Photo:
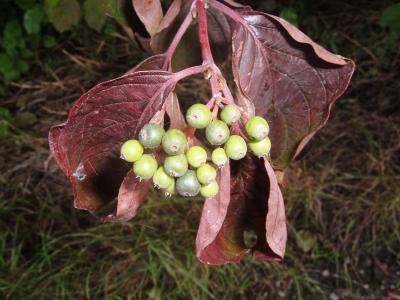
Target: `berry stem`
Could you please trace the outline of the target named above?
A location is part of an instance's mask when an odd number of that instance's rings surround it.
[[[216,120],[218,115],[219,107],[218,105],[215,105],[212,112],[212,119],[215,120]]]

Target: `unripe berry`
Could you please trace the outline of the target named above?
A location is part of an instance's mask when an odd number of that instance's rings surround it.
[[[195,196],[199,193],[200,189],[200,184],[198,180],[194,171],[190,170],[188,170],[183,176],[177,179],[176,184],[176,189],[178,193],[182,196],[191,197]]]
[[[227,162],[228,158],[226,154],[224,149],[220,147],[214,149],[212,153],[211,158],[212,162],[219,167],[221,167]]]
[[[211,145],[221,145],[225,143],[228,140],[230,132],[228,127],[225,122],[218,120],[214,120],[207,126],[206,131],[206,137],[207,139]]]
[[[171,156],[167,157],[164,162],[164,168],[167,174],[174,177],[179,177],[183,175],[187,172],[188,168],[188,164],[186,156],[183,154],[178,154],[180,155]]]
[[[164,189],[163,190],[166,197],[170,197],[175,194],[176,194],[176,184],[174,179],[173,182],[169,187],[168,187]]]
[[[212,118],[211,117],[211,112],[209,108],[206,105],[202,104],[193,104],[188,110],[186,114],[186,119],[189,125],[195,128],[201,129],[207,127],[210,123]]]
[[[207,160],[207,154],[206,150],[199,146],[193,146],[187,151],[186,155],[189,165],[195,168],[197,168],[204,164]]]
[[[174,183],[174,178],[167,174],[164,168],[165,167],[159,167],[153,176],[152,180],[153,180],[154,185],[158,188],[163,188],[163,189],[167,188],[172,184]]]
[[[143,126],[139,133],[139,140],[144,147],[147,148],[155,148],[161,145],[162,138],[165,133],[165,131],[162,127],[157,124],[150,123]]]
[[[213,197],[217,195],[219,191],[219,186],[217,182],[216,181],[212,181],[212,182],[206,185],[203,185],[200,190],[201,195],[205,198],[209,198]]]
[[[271,147],[271,142],[269,138],[267,137],[259,141],[250,141],[248,144],[250,149],[255,155],[259,157],[263,157],[267,156],[270,151]]]
[[[134,167],[133,167],[135,175],[138,177],[142,179],[148,179],[152,177],[156,171],[158,166],[157,162],[153,155],[148,154],[144,154],[141,158],[134,163]]]
[[[122,145],[121,150],[121,158],[127,161],[128,162],[134,162],[141,158],[143,154],[143,146],[136,140],[128,140]]]
[[[198,179],[200,183],[205,184],[207,184],[215,180],[217,175],[216,169],[209,164],[205,164],[196,170],[197,179]]]
[[[162,139],[162,145],[165,152],[169,155],[174,155],[181,154],[183,153],[187,143],[186,135],[181,131],[177,129],[169,129],[165,134]]]
[[[245,140],[240,136],[236,135],[232,135],[228,140],[226,143],[224,148],[227,155],[230,159],[235,160],[239,160],[246,156],[247,150],[247,146]]]
[[[267,122],[264,118],[258,116],[254,116],[248,120],[245,126],[246,131],[248,135],[251,139],[261,140],[268,136],[269,132],[269,126]]]
[[[225,122],[226,124],[231,125],[239,121],[241,115],[240,111],[236,105],[228,104],[230,105],[226,105],[222,110],[220,116],[221,120]]]

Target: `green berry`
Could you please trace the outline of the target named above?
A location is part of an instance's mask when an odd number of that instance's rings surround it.
[[[198,179],[200,183],[205,184],[207,184],[215,180],[217,175],[217,173],[216,169],[209,164],[205,164],[196,170],[196,174]]]
[[[239,160],[246,156],[247,150],[247,146],[245,140],[240,136],[236,135],[232,135],[228,140],[225,145],[225,151],[228,157],[233,160]]]
[[[186,114],[186,119],[189,125],[195,128],[201,129],[207,127],[210,123],[212,118],[211,117],[211,112],[209,108],[206,105],[202,104],[193,104],[188,110]]]
[[[206,137],[207,139],[211,145],[221,145],[225,143],[228,140],[230,132],[228,127],[225,122],[218,120],[214,120],[207,126],[206,131]]]
[[[259,157],[263,157],[267,156],[270,151],[271,147],[271,142],[269,138],[267,137],[259,141],[250,141],[248,144],[250,149],[255,155]]]
[[[155,148],[161,145],[162,138],[165,133],[165,130],[160,126],[157,124],[150,123],[143,126],[139,133],[139,140],[144,147],[147,148]]]
[[[167,188],[172,184],[174,183],[174,178],[167,174],[164,168],[165,167],[159,167],[158,169],[153,176],[152,180],[153,180],[154,185],[158,188],[163,188],[163,189]]]
[[[184,150],[186,146],[187,142],[186,135],[181,131],[177,129],[169,129],[165,134],[162,139],[162,145],[165,152],[169,155],[175,155],[184,153]]]
[[[182,196],[191,197],[195,196],[199,193],[200,189],[200,184],[198,180],[194,171],[190,170],[188,170],[183,176],[177,179],[176,184],[176,189],[178,193]]]
[[[164,162],[164,167],[167,174],[174,177],[179,177],[183,175],[187,172],[188,168],[188,162],[186,157],[183,153],[178,155],[172,156],[167,157]]]
[[[204,164],[207,160],[207,153],[205,149],[199,146],[193,146],[187,151],[186,155],[189,165],[195,168],[197,168]]]
[[[168,188],[163,189],[164,192],[166,197],[170,197],[175,194],[176,194],[176,184],[174,179],[173,182],[170,186],[166,187]]]
[[[122,145],[121,150],[121,158],[129,162],[134,162],[141,158],[144,150],[142,145],[136,140],[128,140]]]
[[[206,185],[203,185],[200,190],[200,194],[205,198],[209,198],[213,197],[217,195],[219,191],[219,186],[217,182],[215,181],[213,181]]]
[[[219,167],[221,167],[227,162],[228,158],[226,154],[224,149],[220,147],[214,149],[212,153],[211,158],[212,162]]]
[[[268,136],[269,132],[269,126],[267,122],[264,118],[258,116],[254,116],[248,120],[245,126],[246,131],[248,135],[251,139],[261,140]]]
[[[134,163],[134,167],[133,167],[135,175],[138,177],[142,179],[148,179],[152,177],[156,171],[158,166],[157,162],[153,155],[148,154],[144,154],[141,158]]]
[[[226,105],[222,110],[220,116],[221,120],[225,122],[226,124],[231,125],[239,121],[241,115],[240,111],[236,105],[228,104],[230,105]]]

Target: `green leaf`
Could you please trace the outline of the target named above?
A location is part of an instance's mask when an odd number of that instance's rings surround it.
[[[51,35],[45,35],[43,38],[43,45],[47,48],[51,48],[57,45],[57,41],[55,37]]]
[[[2,42],[4,46],[8,51],[13,52],[12,50],[16,48],[19,42],[19,41],[22,37],[22,29],[18,19],[13,19],[9,21],[8,21],[4,28],[3,33],[3,40]]]
[[[43,21],[44,13],[42,6],[43,5],[37,4],[32,8],[26,11],[24,15],[24,26],[28,34],[32,34],[39,33],[42,21]]]
[[[284,19],[290,23],[296,26],[298,26],[298,16],[295,10],[294,10],[290,8],[285,8],[281,11],[280,16],[280,17]]]
[[[46,0],[46,3],[45,4],[48,9],[52,9],[58,6],[58,5],[60,1],[61,0]]]
[[[107,14],[107,0],[86,0],[83,7],[84,9],[84,16],[87,23],[91,28],[99,32],[102,28],[105,22],[107,17],[106,12]]]
[[[386,27],[393,31],[397,33],[400,33],[400,3],[397,3],[386,8],[383,13],[379,21],[379,25],[382,27]]]
[[[46,6],[46,10],[49,20],[59,32],[63,32],[70,29],[74,25],[75,25],[79,22],[81,15],[80,7],[79,3],[75,0],[60,0],[56,1],[52,0],[46,0],[45,4]]]
[[[118,22],[123,24],[127,24],[127,23],[126,19],[122,10],[123,6],[123,0],[106,0],[107,6],[107,14],[108,14],[112,17]]]
[[[23,60],[18,60],[16,66],[21,73],[25,73],[26,72],[29,70],[29,66],[27,62]]]
[[[28,59],[33,57],[34,55],[33,51],[27,48],[25,48],[19,53],[21,53],[21,57],[25,59]]]
[[[317,241],[315,235],[309,231],[305,230],[301,230],[297,232],[296,237],[296,242],[299,248],[300,248],[304,251],[302,252],[309,252],[315,245]]]
[[[36,0],[14,0],[14,1],[20,8],[24,10],[28,10],[34,7],[37,2]]]
[[[15,79],[19,76],[18,71],[15,71],[15,69],[12,58],[7,54],[5,53],[0,53],[0,72],[4,77],[6,80],[10,80]]]
[[[8,122],[11,122],[12,120],[12,116],[9,110],[3,107],[0,107],[0,120],[4,120]]]

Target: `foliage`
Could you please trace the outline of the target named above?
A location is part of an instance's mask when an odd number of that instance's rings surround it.
[[[400,3],[398,3],[390,6],[386,8],[383,12],[381,17],[379,21],[379,24],[381,27],[389,30],[389,34],[387,38],[387,43],[389,47],[393,47],[399,41],[400,37]]]
[[[282,260],[286,245],[286,222],[283,198],[276,173],[284,170],[328,119],[332,105],[346,90],[354,70],[354,63],[350,60],[329,52],[316,43],[295,27],[281,18],[245,8],[231,0],[227,1],[235,8],[231,8],[219,1],[209,0],[207,13],[201,0],[181,2],[176,0],[161,21],[157,18],[148,18],[160,14],[160,5],[154,5],[153,1],[148,2],[148,7],[134,7],[151,35],[150,44],[154,52],[158,53],[121,77],[99,84],[79,98],[71,110],[66,123],[52,128],[50,132],[50,147],[57,162],[71,182],[74,189],[76,207],[100,214],[117,197],[118,203],[114,213],[102,215],[105,221],[127,220],[133,217],[146,199],[149,182],[136,180],[130,166],[119,159],[119,150],[123,142],[136,136],[143,125],[155,119],[164,121],[164,116],[169,115],[170,123],[185,131],[192,132],[190,138],[195,142],[194,132],[183,123],[178,101],[174,90],[179,81],[195,74],[206,74],[211,86],[212,94],[209,104],[218,112],[218,96],[241,107],[244,118],[259,114],[271,123],[272,159],[259,159],[249,155],[243,160],[223,167],[219,179],[221,191],[215,198],[206,198],[196,241],[196,254],[201,261],[211,264],[220,264],[240,261],[244,254],[251,251],[254,257],[269,260]],[[172,57],[180,40],[192,22],[195,8],[198,15],[199,33],[203,64],[173,72],[171,64]],[[232,51],[232,68],[237,90],[236,98],[232,93],[215,61],[211,48],[215,49],[215,56],[220,61],[226,61],[230,44]],[[246,245],[243,238],[246,230],[254,231],[258,242],[254,245]],[[239,125],[231,130],[240,135],[244,135]]]
[[[121,23],[126,24],[125,18],[121,12],[122,0],[85,0],[82,4],[76,0],[5,0],[0,2],[0,79],[6,80],[15,80],[28,71],[35,59],[35,50],[40,47],[50,48],[56,46],[60,38],[59,34],[72,29],[74,25],[78,25],[83,15],[87,25],[96,31],[100,32],[104,26],[107,16],[111,16]],[[53,28],[57,30],[60,33],[55,32]]]
[[[4,138],[8,136],[10,132],[10,123],[12,120],[12,116],[9,110],[5,108],[1,107],[0,108],[0,139]]]

